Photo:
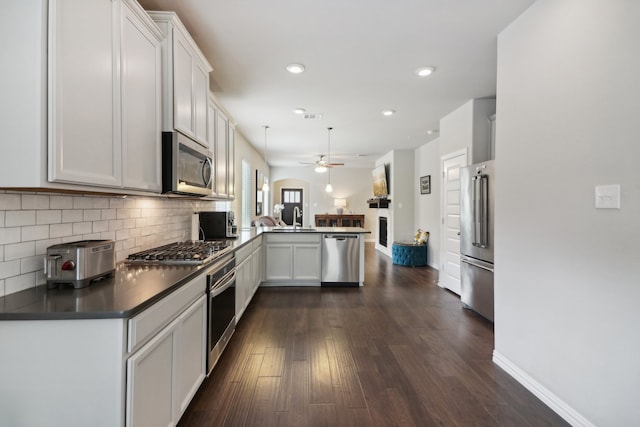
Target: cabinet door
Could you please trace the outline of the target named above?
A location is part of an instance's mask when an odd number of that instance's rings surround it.
[[[253,277],[252,289],[251,293],[253,297],[253,295],[261,283],[263,279],[263,253],[261,245],[257,250],[253,252],[252,259],[253,267],[252,271]]]
[[[174,424],[173,408],[173,389],[172,382],[173,376],[174,354],[177,339],[176,332],[177,320],[170,324],[127,360],[127,387],[126,410],[126,426],[145,427],[170,426]]]
[[[174,400],[174,420],[177,422],[187,408],[192,399],[206,375],[206,329],[207,325],[206,296],[204,295],[199,299],[179,317],[177,328],[178,334],[178,342],[174,364],[175,373]]]
[[[272,281],[291,280],[293,277],[293,245],[284,243],[267,243],[266,248],[265,275],[265,281]]]
[[[192,64],[193,79],[192,98],[193,104],[193,118],[194,122],[193,126],[195,139],[201,144],[208,147],[207,130],[208,102],[209,96],[208,73],[196,63]]]
[[[297,244],[293,245],[294,260],[293,263],[293,279],[298,280],[321,280],[321,245],[319,244],[309,243],[311,244]]]
[[[210,150],[212,151],[214,156],[214,160],[212,165],[213,171],[213,196],[217,196],[217,186],[216,155],[215,151],[217,134],[216,132],[217,108],[215,104],[212,99],[209,99],[208,104],[208,116],[207,120],[208,124],[207,129],[207,136]]]
[[[322,215],[315,215],[315,223],[316,227],[326,227],[327,225],[327,220],[326,216]]]
[[[195,133],[193,127],[192,81],[192,68],[193,64],[192,57],[188,42],[180,32],[174,28],[173,49],[173,70],[174,84],[173,89],[174,103],[173,108],[174,128],[181,131],[187,135],[194,137]]]
[[[247,305],[247,299],[250,294],[251,280],[251,257],[249,256],[243,260],[240,264],[236,266],[236,324],[237,324],[243,313]]]
[[[119,3],[108,0],[52,0],[49,5],[50,12],[49,33],[50,47],[49,52],[49,180],[117,187],[121,185],[121,151],[120,137],[116,131],[118,123],[115,118],[119,116],[118,80],[114,48],[117,40],[113,22],[120,22],[117,13]]]
[[[227,180],[228,198],[235,198],[235,134],[235,130],[233,126],[229,125],[228,130],[228,136],[227,159]]]
[[[216,172],[216,192],[218,197],[224,198],[228,197],[227,178],[227,152],[228,130],[228,119],[223,113],[218,110],[217,112],[216,127],[216,150],[215,154]]]
[[[160,150],[161,128],[161,40],[158,35],[154,34],[129,7],[127,3],[123,3],[121,67],[122,129],[122,147],[123,187],[161,192],[161,154]]]

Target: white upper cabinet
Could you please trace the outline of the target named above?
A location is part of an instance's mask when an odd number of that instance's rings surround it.
[[[100,191],[125,189],[160,192],[161,70],[160,66],[162,33],[135,0],[44,0],[18,3],[3,12],[1,20],[3,30],[9,28],[12,32],[0,34],[12,43],[5,43],[5,53],[12,58],[12,67],[1,67],[2,93],[11,101],[11,107],[2,111],[9,143],[0,148],[0,184],[7,187],[26,187]]]
[[[91,184],[117,187],[121,185],[121,145],[118,133],[119,81],[117,59],[118,34],[113,23],[118,21],[118,3],[107,0],[88,1],[80,0],[52,0],[49,6],[49,47],[50,51],[49,68],[49,156],[49,180]]]
[[[215,174],[214,197],[224,199],[231,199],[235,197],[235,186],[234,182],[235,178],[235,129],[229,118],[216,103],[212,94],[209,98],[208,136],[210,147],[214,152]]]
[[[213,70],[177,16],[174,12],[162,12],[150,11],[149,14],[162,30],[166,37],[163,48],[163,130],[168,131],[177,130],[189,136],[205,147],[209,146],[207,135],[207,127],[209,83],[209,73]]]
[[[235,198],[235,127],[229,122],[228,131],[228,141],[227,154],[228,158],[227,171],[227,183],[228,197],[231,199]]]
[[[218,197],[224,198],[228,198],[227,174],[228,152],[228,118],[218,109],[216,119],[216,137],[215,152],[216,174],[216,193]]]
[[[209,72],[198,63],[194,63],[193,74],[193,106],[194,128],[196,139],[206,146],[208,146],[207,129],[207,122],[208,112],[207,112],[209,88]]]
[[[161,108],[162,104],[161,89],[162,80],[161,67],[161,48],[162,36],[157,27],[143,11],[136,14],[130,4],[124,3],[122,26],[121,78],[123,186],[129,188],[150,190],[156,192],[161,192]]]

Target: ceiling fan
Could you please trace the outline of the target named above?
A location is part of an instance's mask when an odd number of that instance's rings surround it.
[[[328,168],[339,166],[344,166],[344,163],[335,163],[331,162],[330,139],[330,133],[333,128],[328,126],[328,156],[320,155],[319,160],[314,163],[306,162],[299,162],[305,164],[315,165],[315,172],[320,173],[326,172]],[[329,160],[324,160],[326,156]]]
[[[338,166],[344,166],[344,163],[339,163],[331,162],[331,163],[327,160],[327,156],[323,155],[320,155],[318,160],[315,162],[299,162],[302,164],[311,165],[315,166],[316,173],[317,172],[324,172],[327,170],[326,169]]]

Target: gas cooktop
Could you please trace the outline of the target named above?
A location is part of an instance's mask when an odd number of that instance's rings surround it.
[[[230,244],[225,241],[185,241],[173,243],[139,252],[129,255],[125,261],[128,264],[157,265],[199,265],[207,262],[230,249]]]

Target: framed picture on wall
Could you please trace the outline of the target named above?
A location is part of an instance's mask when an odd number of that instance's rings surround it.
[[[430,184],[430,175],[426,175],[428,176],[424,176],[420,177],[420,194],[429,194],[431,193]]]

